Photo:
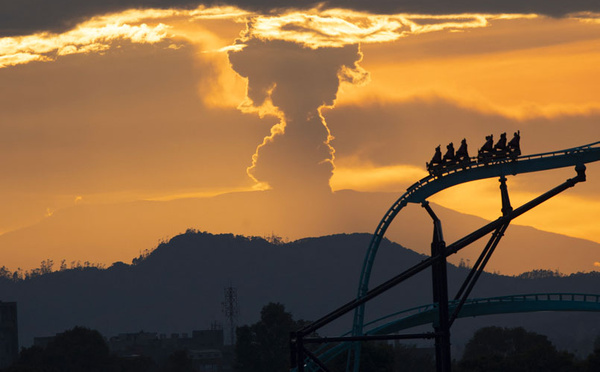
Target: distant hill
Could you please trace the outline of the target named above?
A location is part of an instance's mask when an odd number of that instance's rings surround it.
[[[29,269],[38,265],[42,260],[51,259],[58,263],[62,260],[100,262],[108,264],[118,261],[129,262],[143,251],[155,247],[157,242],[184,232],[189,228],[218,233],[264,236],[274,233],[293,240],[308,236],[319,236],[343,233],[372,233],[387,210],[399,195],[390,193],[369,193],[348,191],[316,195],[309,204],[306,197],[270,192],[243,192],[226,194],[210,198],[195,198],[166,201],[142,201],[127,203],[100,205],[80,205],[59,211],[32,226],[0,235],[0,263],[15,271],[18,267]],[[600,261],[600,244],[582,239],[576,239],[523,226],[510,225],[487,269],[513,275],[536,269],[558,270],[564,273],[596,270],[594,262]],[[397,216],[386,235],[389,239],[418,252],[428,254],[432,235],[432,221],[420,205],[411,204]],[[456,212],[431,203],[432,207],[442,220],[445,238],[450,243],[486,223],[484,219]],[[478,255],[477,247],[470,247],[451,259],[456,265],[461,258],[474,261]]]
[[[222,321],[221,304],[224,298],[223,290],[230,282],[237,288],[241,311],[239,325],[257,321],[261,307],[269,302],[281,302],[298,318],[315,320],[355,297],[359,273],[370,234],[341,234],[274,244],[262,238],[252,238],[228,234],[220,235],[190,231],[160,245],[148,255],[135,260],[135,264],[116,263],[106,269],[88,268],[59,271],[16,282],[4,278],[0,279],[1,301],[18,301],[20,337],[21,345],[30,345],[34,336],[47,336],[80,325],[97,329],[107,336],[124,332],[153,331],[166,333],[208,328],[212,321]],[[453,346],[458,353],[474,330],[486,325],[520,326],[549,336],[559,347],[588,353],[596,336],[600,334],[600,313],[535,313],[485,317],[458,320],[453,329]],[[597,272],[560,277],[538,273],[519,277],[510,277],[484,273],[472,295],[479,297],[538,292],[564,292],[599,293],[600,276]],[[379,298],[368,306],[367,314],[369,318],[414,306],[431,303],[430,272],[426,271]],[[373,286],[426,257],[384,239],[374,266]],[[468,269],[451,266],[449,270],[451,293],[455,291]],[[321,331],[325,334],[337,334],[350,328],[350,316]]]

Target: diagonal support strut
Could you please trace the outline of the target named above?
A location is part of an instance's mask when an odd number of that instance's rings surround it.
[[[575,167],[578,176],[567,180],[556,187],[513,210],[509,208],[503,208],[503,216],[493,221],[451,244],[435,256],[426,259],[367,292],[361,297],[352,300],[337,309],[299,330],[290,340],[292,350],[298,353],[291,356],[292,363],[302,372],[305,358],[303,343],[303,338],[383,293],[411,277],[433,265],[441,258],[445,258],[455,253],[493,231],[497,231],[501,237],[500,231],[505,230],[509,223],[514,219],[573,186],[578,183],[586,181],[585,164],[580,164]],[[503,207],[504,200],[508,201],[508,194],[503,195]],[[311,342],[319,342],[314,338]]]

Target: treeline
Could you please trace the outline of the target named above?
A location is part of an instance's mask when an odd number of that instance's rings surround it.
[[[457,372],[600,372],[600,337],[596,339],[593,353],[580,360],[571,353],[558,350],[545,336],[520,328],[485,327],[476,332],[466,346],[461,358],[453,361],[452,371]],[[173,372],[195,372],[193,361],[186,350],[175,351],[164,363],[157,364],[150,354],[126,358],[112,355],[106,341],[98,331],[80,327],[76,327],[54,337],[45,347],[34,346],[22,349],[17,361],[2,372]],[[262,308],[260,320],[255,324],[238,327],[233,369],[238,372],[289,372],[289,333],[307,324],[304,320],[294,320],[292,315],[280,303],[270,303]],[[360,371],[397,372],[435,372],[434,350],[396,343],[364,342],[362,348],[360,364]],[[347,355],[341,354],[327,364],[331,372],[341,372],[346,370]]]
[[[0,267],[0,279],[4,279],[14,281],[20,281],[34,278],[55,272],[63,272],[69,270],[102,269],[106,269],[106,265],[101,263],[96,263],[89,261],[73,260],[68,263],[66,259],[62,259],[59,264],[55,266],[55,261],[51,259],[41,260],[39,267],[28,270],[19,269],[12,271],[5,266]],[[149,257],[159,246],[168,244],[168,238],[164,238],[159,240],[157,247],[141,251],[138,257],[133,258],[131,264],[135,266],[135,265],[139,264]],[[197,230],[193,229],[188,229],[185,234],[192,234],[201,233]]]
[[[294,320],[291,313],[287,312],[282,304],[276,303],[270,303],[261,310],[261,319],[257,323],[237,328],[237,337],[235,349],[235,359],[234,370],[240,372],[286,372],[290,370],[290,354],[289,341],[290,333],[310,323],[303,320]],[[422,372],[435,371],[435,362],[431,353],[425,353],[413,346],[407,346],[400,344],[391,345],[386,343],[369,342],[362,345],[360,371],[392,372],[397,371],[417,371]],[[341,354],[326,365],[331,371],[340,372],[346,372],[346,354]]]
[[[543,335],[527,331],[523,328],[485,327],[477,331],[466,345],[464,353],[461,358],[453,361],[452,371],[460,372],[600,372],[600,336],[596,339],[593,352],[584,359],[577,359],[574,354],[559,350]],[[294,321],[291,313],[285,311],[283,305],[270,303],[263,308],[260,321],[252,325],[238,328],[237,333],[235,371],[240,372],[284,372],[289,370],[289,333],[305,325],[305,321]],[[432,372],[436,370],[433,349],[424,349],[397,343],[392,344],[384,342],[365,342],[362,347],[359,371],[398,372]],[[342,354],[326,365],[333,372],[341,372],[346,370],[347,355]]]
[[[14,271],[9,270],[8,268],[4,266],[0,267],[0,278],[13,281],[20,281],[35,278],[44,275],[59,271],[74,270],[82,270],[90,268],[100,269],[104,269],[106,265],[99,263],[93,263],[89,261],[84,261],[83,264],[80,260],[76,261],[71,261],[69,265],[65,259],[63,259],[55,270],[55,262],[52,259],[42,260],[39,267],[29,270],[24,270],[20,268]]]
[[[51,259],[41,260],[39,267],[29,270],[24,270],[19,268],[13,272],[5,266],[0,267],[0,278],[13,281],[18,281],[30,279],[55,272],[62,272],[68,270],[101,269],[105,269],[107,265],[100,263],[95,263],[88,261],[73,260],[68,263],[65,259],[61,260],[60,264],[55,267],[55,262]],[[534,270],[513,276],[522,279],[533,279],[562,278],[581,275],[598,274],[597,272],[585,273],[581,272],[568,275],[561,273],[557,270],[553,271],[549,270]],[[244,237],[249,240],[258,239],[263,239],[274,245],[281,245],[289,242],[289,239],[274,235],[270,235],[263,237]],[[151,255],[156,248],[142,251],[139,256],[132,259],[132,265],[138,265]],[[458,268],[470,268],[470,263],[461,259]],[[195,233],[195,230],[189,230],[185,233]],[[159,244],[165,244],[168,243],[164,241]]]
[[[195,371],[192,360],[186,350],[179,350],[172,353],[165,362],[158,364],[149,356],[121,357],[111,354],[107,343],[101,334],[97,331],[82,327],[76,327],[54,337],[45,347],[35,346],[22,349],[16,362],[1,372],[191,372]]]
[[[600,371],[600,338],[596,339],[593,352],[586,358],[582,360],[577,359],[574,354],[559,350],[543,335],[527,331],[521,327],[515,328],[488,327],[478,330],[467,344],[462,358],[455,363],[454,372],[474,372],[478,371],[499,372],[521,372],[538,371],[561,372],[587,372]]]
[[[12,271],[5,266],[0,267],[0,279],[15,281],[20,281],[34,278],[55,272],[62,272],[68,270],[101,269],[105,269],[107,265],[100,263],[96,263],[89,261],[73,260],[68,263],[66,259],[62,259],[59,264],[55,265],[55,261],[49,258],[41,261],[39,267],[28,270],[19,269]],[[275,245],[282,245],[289,242],[289,238],[284,238],[273,233],[262,237],[252,236],[248,237],[239,235],[229,234],[222,234],[221,236],[226,237],[228,236],[238,238],[242,238],[248,241],[257,240],[264,240]],[[144,261],[158,248],[169,243],[169,238],[159,239],[157,247],[151,249],[147,249],[140,252],[139,256],[132,259],[131,265],[138,265]],[[207,232],[194,229],[187,229],[185,234],[201,234],[212,235]]]

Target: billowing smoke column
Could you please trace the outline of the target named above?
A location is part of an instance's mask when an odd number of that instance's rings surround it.
[[[274,191],[289,192],[330,192],[329,181],[333,171],[334,150],[330,143],[333,138],[320,111],[321,107],[333,105],[341,81],[357,82],[367,78],[368,74],[356,64],[362,59],[357,44],[338,48],[327,48],[309,49],[292,42],[278,41],[265,41],[254,39],[245,42],[246,47],[239,51],[230,53],[229,58],[234,69],[242,76],[248,78],[248,98],[251,102],[248,106],[259,111],[277,115],[281,120],[258,147],[253,157],[252,165],[248,170],[248,174],[257,181],[268,184]]]

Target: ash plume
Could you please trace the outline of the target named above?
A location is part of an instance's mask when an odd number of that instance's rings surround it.
[[[276,40],[270,41],[254,39],[245,42],[244,49],[228,54],[235,72],[248,79],[247,102],[240,108],[258,112],[262,115],[269,114],[278,116],[280,120],[257,148],[248,171],[249,176],[258,182],[267,185],[276,191],[330,192],[329,180],[333,172],[335,151],[331,144],[333,138],[321,113],[321,108],[333,106],[341,81],[357,83],[368,79],[368,73],[357,65],[362,56],[357,45],[348,45],[344,47],[310,49],[294,43]]]

